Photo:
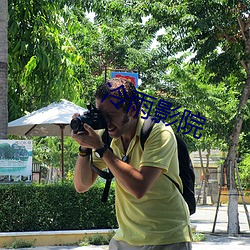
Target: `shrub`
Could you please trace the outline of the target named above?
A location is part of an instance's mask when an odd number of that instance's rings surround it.
[[[107,203],[101,203],[101,197],[104,186],[102,182],[94,186],[87,192],[83,194],[80,194],[75,191],[73,183],[64,182],[62,183],[42,185],[36,184],[4,184],[0,185],[0,205],[1,209],[0,218],[0,232],[7,232],[30,231],[63,230],[76,230],[93,229],[116,228],[117,224],[115,215],[114,200],[114,188],[112,185]]]

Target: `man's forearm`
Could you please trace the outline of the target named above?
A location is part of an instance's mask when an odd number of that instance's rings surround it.
[[[152,185],[154,181],[158,178],[162,171],[160,168],[148,167],[144,167],[137,170],[134,167],[129,164],[122,161],[115,155],[114,155],[112,151],[108,150],[106,150],[104,154],[103,159],[107,165],[114,175],[117,181],[133,195],[138,198],[141,198],[147,191]]]
[[[88,190],[94,182],[95,181],[97,176],[92,170],[90,166],[90,156],[84,156],[86,157],[78,156],[75,166],[74,181],[75,188],[77,192],[84,192]]]

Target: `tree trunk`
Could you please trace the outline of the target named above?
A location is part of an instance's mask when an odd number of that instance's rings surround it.
[[[246,82],[243,88],[242,94],[240,98],[236,121],[235,123],[233,132],[230,137],[230,144],[227,158],[225,164],[227,171],[227,180],[229,192],[228,217],[228,235],[237,235],[239,232],[238,204],[238,192],[236,183],[235,172],[235,168],[237,160],[237,153],[239,141],[239,138],[242,127],[244,116],[245,110],[250,93],[250,62],[249,58],[250,52],[250,31],[249,27],[250,17],[242,17],[240,16],[237,18],[241,32],[245,45],[245,57],[240,61],[242,65],[246,72],[247,77]]]
[[[235,177],[235,166],[237,159],[237,153],[239,141],[239,138],[242,127],[244,115],[244,109],[249,97],[250,91],[250,74],[246,81],[246,83],[243,89],[239,105],[238,112],[238,116],[234,128],[232,135],[230,137],[231,142],[229,148],[228,155],[226,160],[227,174],[227,180],[229,192],[228,216],[228,235],[236,235],[239,233],[239,229],[238,206],[238,192]]]
[[[210,153],[210,149],[207,149],[206,160],[206,167],[204,167],[202,155],[202,152],[200,148],[199,147],[199,151],[198,149],[200,161],[203,177],[205,179],[201,180],[204,181],[203,192],[203,205],[206,205],[207,203],[207,196],[208,182],[210,173],[209,168],[209,161]]]
[[[203,177],[201,181],[204,182],[203,191],[203,205],[206,204],[206,181],[205,183],[206,174],[203,162],[202,153],[201,149],[199,147],[199,152],[198,150],[199,154],[200,162],[202,171],[202,175]],[[201,189],[202,187],[202,182],[201,184]],[[201,190],[200,193],[201,195]]]
[[[0,3],[0,139],[7,139],[8,133],[8,100],[7,102],[8,94],[8,86],[7,75],[8,69],[7,65],[8,55],[8,42],[7,38],[8,22],[8,1],[6,0],[1,0]]]
[[[229,194],[228,213],[228,234],[231,235],[237,235],[239,232],[239,224],[238,205],[238,192],[236,183],[235,178],[235,161],[233,162],[229,162],[229,182],[230,180],[229,187]]]
[[[207,191],[208,189],[208,186],[209,182],[208,184],[210,174],[209,167],[209,161],[210,153],[210,149],[207,149],[206,160],[205,176],[205,185]],[[206,196],[208,192],[206,191]],[[207,203],[207,198],[206,200],[206,205]]]

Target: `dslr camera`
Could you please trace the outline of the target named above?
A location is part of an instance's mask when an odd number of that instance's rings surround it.
[[[87,105],[87,109],[89,109],[82,114],[84,115],[81,115],[73,119],[72,119],[70,124],[71,128],[74,132],[75,133],[77,133],[81,131],[85,131],[83,124],[86,123],[94,129],[94,130],[103,129],[107,127],[107,124],[104,118],[104,117],[99,110],[96,109],[96,107],[91,107],[91,105]]]

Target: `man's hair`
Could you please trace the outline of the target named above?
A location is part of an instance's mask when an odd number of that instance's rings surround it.
[[[138,93],[133,91],[137,90],[136,89],[133,83],[124,78],[112,78],[107,82],[99,86],[97,90],[96,89],[95,98],[97,99],[110,98],[110,95],[112,95],[120,98],[126,101],[119,105],[119,108],[122,108],[124,112],[127,112],[131,101],[136,105],[136,111],[139,107],[140,103],[138,97]],[[125,90],[125,94],[123,90]],[[133,96],[135,97],[137,98],[133,98]],[[124,85],[123,86],[123,87],[120,86]],[[116,91],[111,91],[114,90]]]

